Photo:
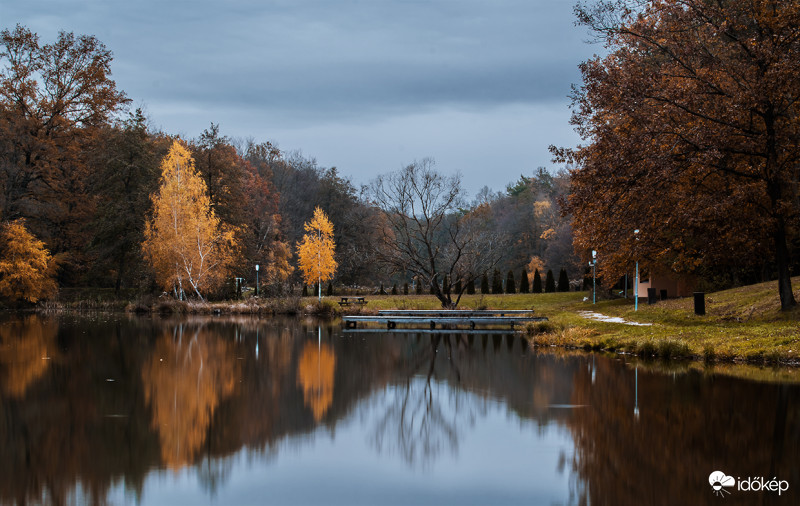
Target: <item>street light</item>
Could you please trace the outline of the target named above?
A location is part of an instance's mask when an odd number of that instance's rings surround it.
[[[591,263],[593,270],[593,304],[597,303],[596,302],[596,260],[597,254],[596,250],[592,250],[592,265]]]
[[[639,278],[638,257],[636,261],[635,274],[635,311],[638,311],[638,298]],[[640,230],[635,228],[634,233],[636,241],[638,242],[638,235]]]
[[[256,276],[255,295],[258,296],[259,294],[259,282],[258,276],[259,270],[259,266],[257,263],[255,266]]]

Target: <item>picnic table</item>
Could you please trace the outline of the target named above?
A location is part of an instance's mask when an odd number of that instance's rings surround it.
[[[368,303],[367,302],[364,297],[341,297],[339,304],[342,306],[348,306],[355,305],[362,306]]]

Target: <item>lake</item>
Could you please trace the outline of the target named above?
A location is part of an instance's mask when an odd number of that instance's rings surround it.
[[[42,316],[5,314],[0,320],[0,504],[526,504],[799,504],[800,493],[800,391],[795,370],[638,362],[629,357],[535,350],[514,334],[347,332],[336,323],[310,319],[231,317],[173,318],[108,314]]]

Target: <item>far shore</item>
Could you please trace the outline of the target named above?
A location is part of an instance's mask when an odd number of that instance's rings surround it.
[[[706,294],[706,316],[694,315],[692,298],[671,299],[651,305],[640,303],[637,311],[631,298],[603,299],[592,305],[590,292],[527,294],[486,294],[464,295],[458,305],[463,309],[526,309],[547,317],[548,321],[529,324],[522,330],[533,346],[632,354],[644,358],[702,361],[708,363],[746,363],[762,365],[800,366],[800,308],[781,313],[777,293],[777,281]],[[247,298],[239,300],[217,302],[179,301],[165,297],[136,302],[80,298],[71,302],[45,303],[37,308],[42,311],[70,311],[93,310],[139,313],[180,314],[307,315],[335,318],[350,314],[371,315],[383,309],[441,309],[439,301],[432,295],[366,295],[367,305],[344,307],[339,304],[340,296],[324,296],[321,301],[316,297]],[[792,279],[796,299],[800,299],[800,276]],[[614,318],[611,322],[587,317],[590,312]]]

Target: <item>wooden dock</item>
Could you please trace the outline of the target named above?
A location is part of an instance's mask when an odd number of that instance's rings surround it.
[[[479,325],[483,326],[496,325],[508,325],[513,329],[515,325],[531,322],[546,321],[547,317],[534,317],[532,311],[510,310],[393,310],[389,311],[379,311],[379,316],[344,316],[342,319],[347,329],[356,329],[359,324],[377,324],[384,325],[388,329],[395,329],[398,324],[409,325],[413,328],[422,328],[427,327],[432,330],[440,326],[451,326],[465,325],[472,329]]]

